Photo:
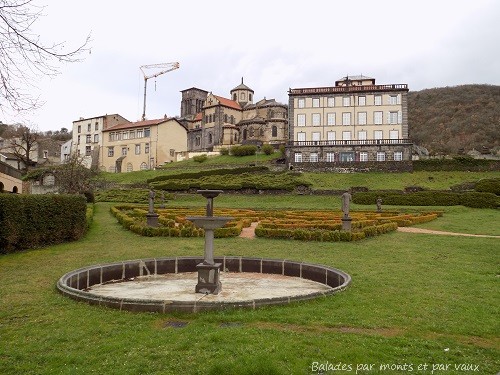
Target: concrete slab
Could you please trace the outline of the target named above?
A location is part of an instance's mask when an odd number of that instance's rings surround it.
[[[284,297],[291,297],[332,290],[329,286],[309,280],[296,277],[291,277],[275,274],[221,272],[222,291],[217,295],[211,294],[207,295],[194,292],[197,281],[197,272],[186,272],[184,273],[145,276],[136,277],[132,280],[93,286],[87,291],[98,295],[117,298],[158,300],[160,301],[171,300],[192,302],[196,301],[215,302],[230,302],[249,301],[257,299]]]

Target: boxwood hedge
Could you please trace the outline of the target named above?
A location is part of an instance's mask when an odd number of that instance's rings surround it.
[[[63,242],[77,240],[84,234],[87,226],[86,216],[92,214],[87,212],[87,206],[85,197],[80,195],[22,195],[0,194],[0,253],[8,253],[26,249],[30,249]]]

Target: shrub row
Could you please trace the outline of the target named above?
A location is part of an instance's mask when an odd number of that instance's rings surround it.
[[[147,180],[147,183],[162,181],[182,179],[195,179],[207,176],[234,175],[245,173],[265,172],[269,171],[268,167],[264,166],[256,166],[252,167],[242,167],[236,168],[218,169],[214,169],[206,170],[195,172],[189,172],[167,175],[158,176]]]
[[[494,171],[500,169],[500,161],[483,159],[475,159],[471,157],[463,156],[458,156],[451,159],[422,159],[413,161],[413,170],[416,171],[478,171]]]
[[[231,147],[230,151],[231,155],[236,156],[246,156],[255,155],[257,150],[257,146],[251,145],[243,145],[241,146],[235,146]]]
[[[76,240],[82,237],[87,227],[87,217],[92,216],[87,210],[86,197],[79,195],[28,195],[0,194],[0,253],[8,253],[26,249],[31,249],[53,244]]]
[[[474,185],[474,190],[478,192],[484,192],[491,193],[496,195],[500,195],[500,178],[497,178],[493,179],[482,179],[476,182],[475,187]]]
[[[191,189],[214,189],[235,190],[248,189],[271,190],[281,190],[292,191],[296,186],[306,184],[298,178],[287,173],[263,173],[259,174],[247,173],[243,173],[238,175],[229,175],[205,176],[195,179],[172,179],[159,182],[152,182],[151,186],[156,189],[171,191],[185,191]]]
[[[352,199],[354,203],[367,205],[374,204],[379,196],[383,199],[383,204],[394,205],[429,206],[446,206],[461,205],[476,208],[495,208],[499,206],[499,199],[495,194],[478,192],[465,192],[461,193],[438,191],[425,191],[405,194],[392,192],[370,191],[372,192],[362,192],[353,194]]]
[[[149,201],[149,189],[110,189],[108,190],[103,190],[95,192],[95,200],[98,202],[114,202],[137,203],[143,203],[147,204]],[[163,192],[156,191],[156,195],[155,202],[157,203],[161,202],[161,198],[162,192],[164,195],[164,199],[169,200],[173,199],[173,195]]]

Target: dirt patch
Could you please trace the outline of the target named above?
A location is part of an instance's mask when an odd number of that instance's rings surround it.
[[[432,230],[419,228],[409,227],[398,227],[398,231],[402,232],[413,233],[419,233],[428,234],[443,235],[458,236],[475,237],[498,238],[500,238],[500,236],[490,235],[485,235],[471,234],[461,233],[451,232]]]

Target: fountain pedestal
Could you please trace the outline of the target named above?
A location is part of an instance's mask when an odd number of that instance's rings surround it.
[[[213,199],[223,191],[217,190],[199,190],[198,192],[208,199],[207,208],[207,216],[191,217],[185,218],[192,222],[198,227],[204,229],[205,233],[204,261],[197,265],[198,275],[198,283],[195,289],[195,293],[217,294],[222,290],[222,286],[220,282],[220,269],[221,263],[214,263],[214,252],[213,248],[214,242],[214,230],[223,226],[229,221],[233,219],[232,217],[213,217]]]

